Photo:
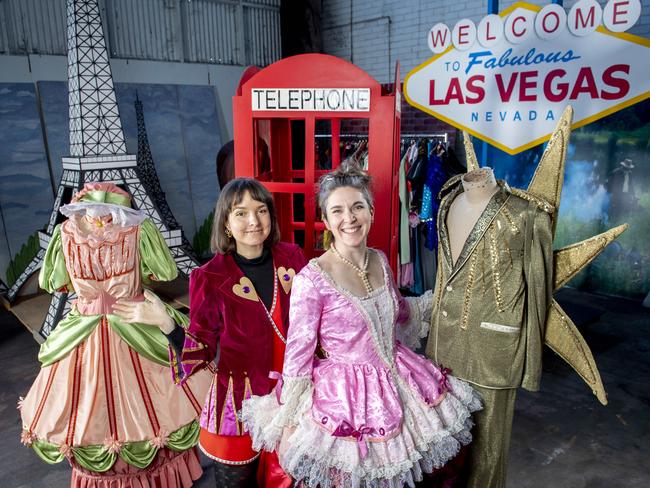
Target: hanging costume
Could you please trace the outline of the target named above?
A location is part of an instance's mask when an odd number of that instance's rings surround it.
[[[96,487],[117,486],[121,488],[146,486],[189,487],[202,473],[195,447],[198,438],[200,405],[209,385],[209,374],[198,376],[181,389],[174,386],[168,375],[167,340],[157,327],[126,323],[112,313],[112,305],[119,299],[142,300],[142,284],[150,279],[168,281],[177,277],[176,265],[158,230],[141,212],[131,209],[129,195],[114,184],[89,182],[61,212],[70,218],[56,228],[48,246],[39,278],[39,285],[50,293],[65,288],[78,296],[75,304],[42,346],[39,355],[42,368],[21,406],[23,429],[22,440],[50,465],[67,458],[73,467],[72,486]],[[187,323],[183,315],[168,306],[168,313],[179,323]],[[89,224],[86,216],[95,220]]]
[[[201,431],[199,445],[206,455],[221,463],[232,465],[244,465],[252,462],[260,455],[252,447],[250,438],[239,418],[242,401],[253,394],[262,395],[269,393],[277,381],[268,375],[274,371],[281,373],[288,324],[289,300],[294,276],[306,264],[301,248],[293,244],[279,243],[263,253],[259,265],[271,264],[271,274],[268,285],[272,283],[271,299],[265,306],[260,281],[257,286],[242,271],[256,264],[238,256],[217,254],[210,262],[193,271],[190,280],[190,326],[182,334],[181,340],[170,337],[171,345],[170,350],[174,381],[182,384],[197,372],[208,366],[217,355],[217,369],[207,396],[200,419]]]
[[[399,174],[399,191],[401,208],[399,233],[400,243],[399,255],[401,267],[398,274],[400,287],[416,295],[421,295],[425,290],[432,289],[435,284],[437,244],[436,218],[439,205],[438,193],[447,180],[458,173],[459,164],[452,150],[440,141],[422,139],[418,141],[413,140],[401,159]]]
[[[255,396],[244,402],[242,415],[252,437],[255,448],[275,450],[285,428],[296,427],[287,442],[289,448],[279,453],[281,466],[295,479],[307,487],[331,488],[336,487],[357,488],[414,486],[414,482],[422,479],[422,474],[441,467],[457,454],[461,446],[470,442],[471,412],[480,408],[480,402],[471,388],[396,341],[396,334],[413,348],[427,331],[430,312],[431,295],[409,299],[402,298],[395,287],[385,256],[377,251],[382,263],[385,284],[365,297],[358,297],[338,286],[313,259],[295,279],[290,312],[290,328],[285,359],[282,389],[263,397]]]
[[[527,191],[512,189],[502,182],[469,235],[456,263],[452,262],[446,218],[452,202],[463,190],[460,176],[451,179],[442,189],[443,196],[438,216],[439,243],[438,272],[434,294],[434,307],[426,353],[433,361],[450,367],[455,374],[478,389],[484,399],[484,409],[476,415],[474,437],[469,453],[469,488],[496,488],[505,486],[508,451],[517,387],[535,391],[540,387],[542,347],[545,342],[572,366],[589,385],[602,403],[606,404],[605,392],[591,352],[575,326],[552,298],[552,293],[561,287],[627,227],[621,226],[590,239],[553,252],[552,243],[564,172],[564,164],[570,131],[572,111],[568,106],[559,122]],[[469,138],[465,133],[468,172],[479,167]]]

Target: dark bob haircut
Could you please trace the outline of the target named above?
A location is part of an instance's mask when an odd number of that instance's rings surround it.
[[[236,250],[236,243],[235,239],[226,235],[226,223],[233,207],[241,203],[247,191],[253,200],[259,201],[267,206],[271,220],[271,227],[269,235],[264,243],[265,247],[270,247],[280,241],[280,231],[275,210],[273,197],[269,191],[257,180],[249,178],[235,178],[225,185],[221,191],[215,207],[212,231],[210,242],[212,252],[222,254],[229,254]]]

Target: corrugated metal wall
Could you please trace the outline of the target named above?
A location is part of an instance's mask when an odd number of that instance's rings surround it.
[[[186,56],[189,61],[213,63],[267,65],[279,59],[281,55],[280,40],[280,0],[258,0],[254,1],[220,0],[194,0],[184,2],[184,29],[186,37]]]
[[[279,59],[281,55],[280,34],[280,0],[100,0],[104,23],[104,30],[111,56],[119,58],[243,65],[250,64],[265,66]],[[11,54],[65,54],[65,0],[0,0],[0,52]]]
[[[280,58],[281,54],[280,33],[280,17],[279,10],[272,8],[259,8],[248,6],[244,8],[244,15],[246,31],[246,54],[251,64],[262,66],[269,64]]]
[[[205,0],[194,0],[184,4],[184,28],[186,36],[185,45],[187,49],[186,54],[189,61],[213,63],[234,64],[245,64],[245,58],[242,48],[240,36],[243,32],[241,28],[241,6],[236,2],[228,2]]]
[[[124,58],[149,59],[168,61],[183,61],[182,38],[179,19],[180,5],[178,1],[170,0],[106,0],[105,33],[108,31],[112,56]]]
[[[65,0],[59,1],[35,0],[1,0],[0,5],[3,36],[2,52],[16,54],[35,53],[44,54],[61,54],[66,52],[65,9]]]

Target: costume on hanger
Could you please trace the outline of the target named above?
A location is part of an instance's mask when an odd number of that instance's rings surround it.
[[[70,218],[56,227],[48,246],[39,278],[39,285],[49,292],[65,289],[78,295],[73,308],[60,322],[39,351],[41,370],[20,408],[23,425],[22,441],[50,465],[66,459],[73,465],[72,486],[103,487],[109,482],[124,488],[155,485],[189,487],[202,473],[195,447],[199,433],[198,418],[210,378],[208,374],[199,375],[182,388],[175,388],[168,375],[167,341],[158,328],[142,324],[124,322],[111,311],[117,299],[143,300],[143,284],[151,280],[170,281],[178,275],[176,265],[159,231],[142,212],[130,208],[130,196],[112,183],[89,183],[60,211]],[[179,323],[186,323],[186,317],[167,306],[168,314]]]
[[[400,266],[398,272],[398,286],[402,289],[408,289],[414,286],[415,282],[414,273],[414,261],[416,256],[411,251],[412,244],[411,239],[412,230],[410,223],[410,212],[411,206],[410,185],[407,181],[406,176],[414,159],[417,155],[418,149],[416,142],[413,140],[407,145],[402,141],[399,175],[399,183],[400,215],[399,238],[400,245],[399,252],[399,256]]]
[[[436,218],[439,207],[439,199],[438,195],[444,184],[452,175],[445,172],[443,168],[443,164],[442,160],[437,153],[439,152],[439,145],[430,143],[428,147],[428,163],[426,180],[425,181],[420,218],[425,228],[425,245],[428,250],[436,251],[438,242],[437,237]]]
[[[398,186],[400,205],[399,249],[400,265],[404,266],[411,262],[409,232],[408,213],[410,206],[410,200],[407,189],[406,178],[406,168],[408,164],[408,159],[414,145],[412,145],[405,150],[400,160],[400,167],[398,177]]]
[[[279,453],[281,466],[295,479],[307,487],[331,488],[336,487],[357,488],[413,486],[425,473],[441,467],[456,455],[461,447],[470,442],[471,412],[480,408],[480,403],[472,388],[408,349],[404,344],[415,347],[428,328],[431,300],[430,293],[418,298],[402,298],[395,287],[386,257],[375,250],[381,260],[385,284],[364,297],[357,297],[339,286],[312,260],[295,279],[290,314],[291,323],[285,360],[282,389],[263,397],[255,396],[244,402],[242,416],[256,447],[275,451],[285,428],[296,427],[287,442],[287,449]],[[323,360],[313,354],[318,350],[322,352]]]
[[[400,178],[405,177],[405,185],[411,190],[403,197],[400,185],[400,201],[408,201],[408,211],[400,213],[400,255],[408,256],[409,261],[401,260],[400,279],[400,286],[418,296],[435,285],[437,244],[436,217],[439,205],[439,191],[447,180],[458,173],[459,164],[452,150],[441,141],[423,138],[418,140],[414,140],[404,154],[400,168]],[[409,245],[409,253],[404,251]],[[410,225],[410,231],[406,231]]]
[[[251,446],[251,440],[239,417],[242,401],[253,394],[262,395],[269,393],[277,381],[268,375],[274,371],[281,373],[288,325],[289,299],[295,274],[306,264],[301,248],[293,244],[279,243],[265,251],[258,264],[240,257],[240,266],[232,254],[217,254],[205,265],[193,271],[190,280],[190,326],[182,334],[181,341],[171,338],[170,352],[175,382],[182,384],[197,372],[208,366],[216,357],[217,367],[200,418],[201,432],[198,446],[213,460],[226,464],[241,465],[254,461],[260,454]],[[269,259],[271,266],[271,279],[265,280],[272,284],[271,300],[265,304],[260,282],[256,285],[241,269],[253,269],[257,264],[265,266]]]
[[[455,375],[469,382],[481,392],[485,408],[476,415],[476,426],[469,454],[469,488],[495,488],[505,486],[508,450],[517,387],[535,391],[539,388],[543,344],[548,345],[577,371],[602,403],[606,405],[606,395],[592,354],[576,327],[553,299],[552,294],[592,260],[625,229],[625,225],[553,252],[552,245],[564,174],[564,167],[573,111],[568,106],[558,123],[527,190],[511,189],[502,181],[470,233],[456,262],[452,263],[446,218],[452,202],[463,190],[460,176],[451,179],[443,188],[438,220],[439,241],[438,272],[434,294],[434,308],[426,353],[429,358],[450,367]],[[468,171],[480,168],[469,137],[464,134]]]

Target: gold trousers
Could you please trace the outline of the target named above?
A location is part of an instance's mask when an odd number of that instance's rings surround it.
[[[467,488],[505,488],[507,471],[507,464],[516,394],[517,389],[488,389],[472,385],[483,397],[483,410],[474,414],[475,427],[472,431],[473,439],[469,452],[467,464],[468,478]]]

